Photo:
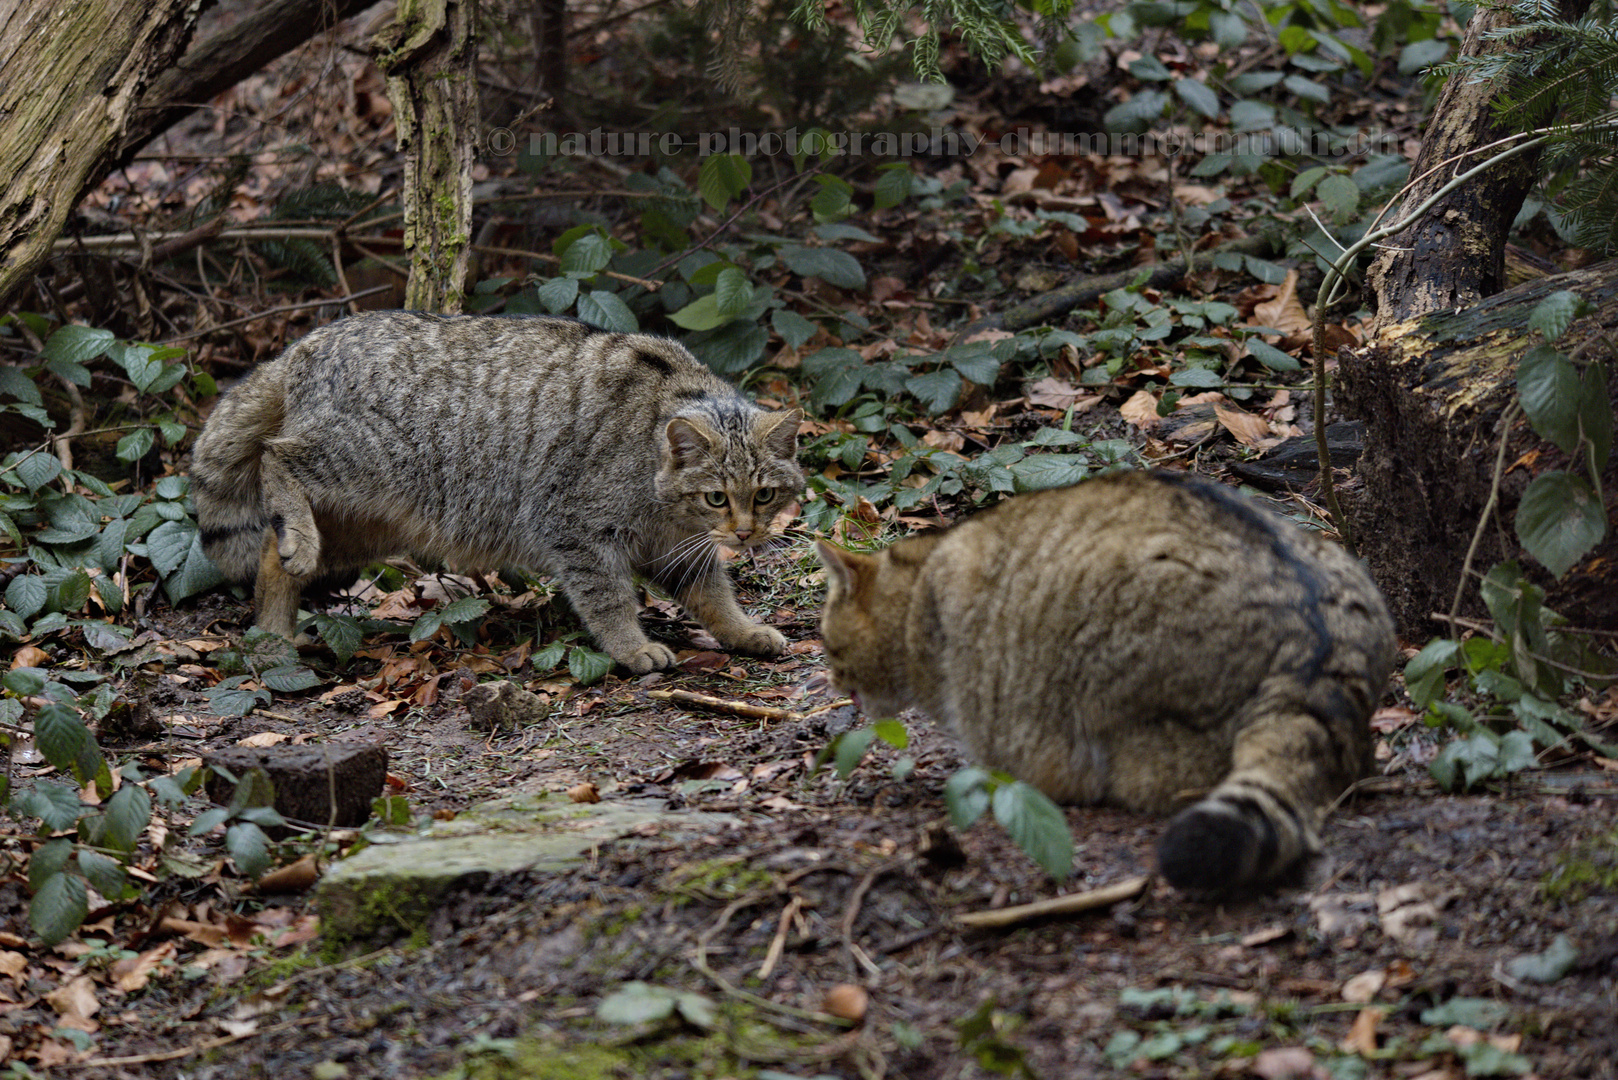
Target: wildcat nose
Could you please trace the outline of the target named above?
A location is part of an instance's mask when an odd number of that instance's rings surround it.
[[[752,530],[744,529],[736,529],[733,534],[738,542],[746,542],[752,534]]]

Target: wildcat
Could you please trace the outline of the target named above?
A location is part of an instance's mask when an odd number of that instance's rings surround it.
[[[714,544],[748,549],[770,538],[772,518],[801,492],[804,477],[795,460],[799,411],[762,411],[673,341],[653,336],[607,332],[574,320],[548,317],[445,316],[392,310],[358,315],[315,330],[249,375],[216,406],[193,450],[192,491],[205,552],[233,580],[255,580],[256,625],[289,638],[295,633],[300,589],[312,579],[356,570],[380,558],[405,552],[481,569],[518,565],[551,573],[603,650],[634,674],[672,667],[675,654],[640,629],[633,575],[640,574],[669,591],[722,645],[746,652],[774,656],[786,647],[780,632],[751,621],[738,606]]]
[[[1059,802],[1104,803],[1160,815],[1201,796],[1171,820],[1157,847],[1158,866],[1169,883],[1192,892],[1225,892],[1273,885],[1321,849],[1317,830],[1330,803],[1371,767],[1370,713],[1386,684],[1397,643],[1383,599],[1362,566],[1340,549],[1269,514],[1223,485],[1160,471],[1124,473],[1012,499],[937,533],[912,537],[871,555],[818,544],[829,582],[821,632],[833,680],[875,719],[915,705],[960,737],[973,759],[1024,780]]]

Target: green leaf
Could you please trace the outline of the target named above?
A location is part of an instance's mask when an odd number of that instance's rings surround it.
[[[778,309],[772,313],[771,322],[773,330],[789,347],[796,348],[801,346],[815,335],[817,329],[814,323],[798,314],[784,309]]]
[[[990,778],[986,771],[977,767],[968,767],[960,770],[950,777],[945,786],[945,797],[952,824],[959,830],[967,829],[979,819],[990,804],[988,785]]]
[[[1256,337],[1246,339],[1247,355],[1256,360],[1262,365],[1272,371],[1295,371],[1301,368],[1299,361],[1290,355]]]
[[[906,388],[931,415],[940,415],[953,408],[959,399],[963,386],[959,373],[952,368],[946,367],[934,371],[913,376],[905,381]]]
[[[314,622],[317,635],[335,654],[340,665],[346,665],[360,645],[363,635],[359,622],[352,617],[316,614]]]
[[[63,469],[62,463],[53,455],[42,451],[35,451],[23,457],[14,467],[20,479],[30,492],[36,492],[56,479]]]
[[[1218,95],[1203,83],[1194,79],[1186,78],[1177,80],[1172,85],[1173,92],[1193,110],[1208,119],[1214,119],[1220,114],[1221,107]]]
[[[189,597],[224,583],[224,575],[207,556],[202,546],[201,535],[194,523],[188,520],[183,522],[169,522],[155,530],[153,535],[170,525],[183,526],[189,538],[180,564],[174,573],[164,576],[164,590],[172,604],[177,604]]]
[[[63,360],[81,364],[106,353],[116,339],[112,331],[75,324],[61,326],[45,344],[42,354],[47,360]]]
[[[1443,695],[1445,687],[1444,677],[1446,669],[1458,664],[1460,656],[1458,644],[1454,640],[1436,639],[1426,646],[1406,664],[1404,675],[1407,692],[1418,709],[1425,709]]]
[[[840,779],[849,776],[859,765],[876,735],[875,727],[864,727],[840,734],[835,740],[833,748],[836,774]]]
[[[829,248],[812,248],[795,245],[784,245],[779,252],[782,262],[795,273],[804,277],[817,277],[836,287],[848,289],[864,289],[866,285],[865,275],[858,261],[845,252]]]
[[[752,287],[744,272],[736,267],[732,266],[724,268],[717,276],[713,294],[719,314],[729,319],[741,316],[746,310],[752,299]]]
[[[451,626],[480,620],[488,611],[491,605],[487,598],[480,596],[465,596],[439,608],[442,623]]]
[[[18,697],[39,695],[46,685],[46,678],[43,670],[35,667],[22,667],[8,670],[0,678],[0,683],[5,689]]]
[[[43,398],[36,384],[19,368],[0,365],[0,394],[6,394],[33,406],[42,406]]]
[[[1582,434],[1589,447],[1588,463],[1592,476],[1598,476],[1605,470],[1613,444],[1614,424],[1612,404],[1606,393],[1607,374],[1605,364],[1595,363],[1586,368],[1582,377],[1579,399],[1579,423]]]
[[[1567,358],[1550,346],[1539,345],[1527,351],[1518,365],[1518,392],[1524,412],[1536,432],[1556,445],[1565,453],[1572,454],[1577,445],[1579,434],[1580,401],[1583,390],[1578,372]]]
[[[834,176],[821,175],[815,178],[821,187],[810,200],[810,206],[813,216],[817,222],[833,222],[848,214],[851,207],[852,188],[846,181]]]
[[[995,817],[1013,838],[1054,880],[1061,881],[1068,877],[1072,870],[1073,842],[1065,817],[1055,803],[1037,789],[1021,781],[999,786],[993,795],[991,802]]]
[[[949,362],[963,377],[980,386],[992,387],[998,378],[1002,363],[985,349],[979,351],[973,346],[968,346],[961,351],[953,350],[945,356]]]
[[[729,201],[745,190],[751,181],[752,169],[746,158],[739,154],[714,154],[704,159],[699,169],[698,180],[698,192],[706,203],[716,211],[723,210]]]
[[[907,729],[903,723],[896,719],[888,718],[877,721],[872,725],[872,729],[877,737],[891,747],[901,750],[907,748],[909,742]]]
[[[1424,69],[1442,62],[1448,55],[1450,43],[1447,39],[1429,38],[1421,41],[1412,41],[1401,48],[1398,64],[1399,74],[1408,76],[1416,74]]]
[[[1315,166],[1301,171],[1295,176],[1290,186],[1289,193],[1291,198],[1298,199],[1305,195],[1322,179],[1327,175],[1328,169],[1323,166]]]
[[[1524,770],[1537,767],[1538,763],[1531,736],[1527,732],[1520,730],[1513,730],[1502,736],[1499,743],[1499,772],[1504,775],[1511,775]]]
[[[1519,956],[1507,962],[1506,967],[1508,974],[1519,980],[1542,984],[1554,983],[1569,974],[1577,964],[1579,952],[1566,935],[1559,933],[1542,953]]]
[[[65,359],[49,359],[45,366],[48,371],[79,387],[88,388],[92,382],[92,375],[88,368],[77,362]]]
[[[1323,85],[1300,75],[1294,74],[1286,76],[1283,80],[1283,85],[1289,90],[1303,100],[1324,104],[1329,103],[1330,99],[1330,91]]]
[[[584,321],[607,330],[622,333],[636,333],[639,329],[638,319],[617,294],[603,290],[592,290],[586,294],[578,297],[578,317]]]
[[[612,670],[614,662],[608,655],[583,646],[575,646],[568,654],[568,669],[580,686],[588,686],[600,681]]]
[[[1434,1027],[1443,1028],[1459,1025],[1486,1032],[1491,1030],[1511,1017],[1511,1006],[1498,1000],[1470,998],[1456,998],[1441,1005],[1421,1011],[1420,1019],[1422,1024]]]
[[[1062,454],[1033,454],[1009,467],[1015,479],[1017,492],[1022,493],[1072,485],[1085,478],[1090,472],[1088,459],[1078,455]]]
[[[435,608],[424,612],[414,623],[409,634],[409,640],[413,642],[426,640],[435,636],[442,625],[442,616],[440,610]]]
[[[564,659],[567,648],[566,642],[558,640],[550,643],[542,649],[534,653],[531,658],[532,667],[535,672],[543,672],[553,670],[561,665]]]
[[[536,287],[536,294],[541,304],[552,314],[560,314],[570,309],[578,297],[580,287],[578,278],[561,276],[550,279]]]
[[[589,277],[606,268],[611,260],[613,251],[611,242],[608,237],[597,231],[592,230],[575,238],[562,253],[559,268],[563,273]]]
[[[61,783],[44,782],[19,795],[14,806],[20,815],[39,818],[46,830],[53,832],[63,831],[73,827],[85,810],[76,789]],[[35,870],[34,865],[49,847],[58,842],[54,842],[36,851],[30,862],[30,874]],[[70,849],[71,845],[62,840],[61,847]]]
[[[103,845],[132,854],[151,817],[151,798],[145,788],[135,783],[125,783],[105,804],[104,812],[106,827],[103,839]]]
[[[1481,730],[1467,738],[1455,740],[1445,746],[1429,766],[1430,772],[1446,791],[1466,791],[1479,782],[1497,775],[1500,765],[1500,746],[1490,733]]]
[[[1542,474],[1531,483],[1520,501],[1515,520],[1517,534],[1526,549],[1558,579],[1600,542],[1606,531],[1606,516],[1601,501],[1585,480],[1570,473],[1555,471]]]
[[[45,606],[48,594],[48,589],[43,578],[36,575],[24,575],[13,579],[5,591],[5,605],[25,620],[31,618]]]
[[[687,330],[694,331],[711,330],[731,322],[735,316],[725,315],[720,310],[717,295],[713,293],[708,293],[696,299],[670,315],[671,322]]]
[[[325,681],[308,667],[299,665],[284,665],[262,672],[262,681],[270,690],[280,693],[293,693],[319,686]]]
[[[1241,259],[1242,264],[1253,277],[1267,284],[1278,285],[1285,281],[1288,273],[1286,268],[1270,261],[1249,255],[1243,255]],[[1296,361],[1292,360],[1294,367],[1279,370],[1292,370],[1296,368]]]
[[[881,173],[873,189],[873,209],[883,209],[898,205],[908,198],[912,190],[914,175],[908,166],[901,163],[892,163],[881,167]]]
[[[84,879],[64,871],[50,876],[36,891],[29,908],[29,924],[46,946],[55,945],[73,934],[82,924],[88,913],[88,897]]]
[[[1316,195],[1335,219],[1339,221],[1345,221],[1352,217],[1357,210],[1360,197],[1360,189],[1356,183],[1346,175],[1334,173],[1321,180],[1314,191]]]
[[[1568,290],[1559,290],[1544,297],[1529,315],[1527,325],[1529,330],[1538,332],[1543,335],[1547,343],[1556,341],[1588,306],[1579,294]]]
[[[1203,367],[1188,367],[1175,372],[1170,376],[1169,383],[1174,386],[1200,388],[1215,388],[1225,385],[1225,380],[1219,373]]]
[[[257,879],[273,865],[269,852],[269,842],[267,837],[257,825],[246,821],[233,824],[227,829],[225,840],[226,849],[235,863],[239,871],[250,878]]]
[[[78,612],[87,602],[91,590],[90,577],[81,569],[76,569],[61,579],[54,587],[54,603],[49,605],[56,610],[64,612]]]
[[[79,850],[76,860],[80,871],[97,893],[111,901],[124,899],[136,893],[119,861],[102,853],[86,850]]]
[[[93,766],[83,768],[87,758],[86,750],[95,751],[94,739],[76,710],[57,701],[41,707],[36,714],[34,723],[36,743],[40,752],[51,765],[64,772],[72,772],[81,783],[86,782],[96,770]]]

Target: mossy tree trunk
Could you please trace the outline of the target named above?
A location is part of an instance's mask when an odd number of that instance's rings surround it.
[[[192,34],[200,5],[194,0],[121,0],[92,4],[69,4],[54,0],[17,0],[0,22],[0,306],[8,303],[45,259],[74,206],[110,169],[143,90],[155,75],[176,62]]]
[[[399,151],[404,157],[404,247],[410,261],[406,308],[449,313],[461,310],[470,249],[472,167],[477,143],[478,105],[476,78],[475,0],[400,0],[395,23],[377,37],[377,63],[385,75],[394,113]]]

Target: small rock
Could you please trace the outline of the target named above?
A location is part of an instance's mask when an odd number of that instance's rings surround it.
[[[215,771],[206,784],[207,796],[218,804],[229,804],[236,785],[219,773],[220,768],[241,779],[253,769],[261,769],[274,787],[273,807],[285,818],[321,826],[331,822],[340,827],[359,827],[370,817],[372,800],[382,793],[387,769],[387,751],[372,743],[330,743],[316,745],[232,746],[204,755],[204,763]]]
[[[549,715],[550,705],[542,698],[521,688],[516,682],[509,679],[475,685],[461,696],[469,711],[471,729],[492,732],[513,731],[542,721]]]
[[[863,1020],[869,1004],[869,995],[865,989],[855,984],[840,984],[828,989],[823,1001],[823,1010],[830,1015],[856,1023]]]

